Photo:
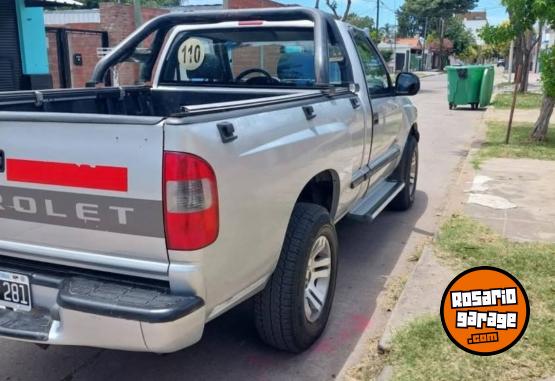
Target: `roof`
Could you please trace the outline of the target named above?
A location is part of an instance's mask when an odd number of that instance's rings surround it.
[[[223,0],[180,0],[179,2],[181,7],[189,7],[196,6],[194,7],[201,6],[223,6]]]
[[[487,15],[486,11],[479,11],[477,12],[469,12],[461,15],[461,16],[464,20],[473,21],[487,21]]]
[[[444,37],[443,42],[443,50],[448,51],[453,50],[454,46],[453,42],[449,39]],[[440,48],[439,40],[437,41],[433,41],[429,43],[428,48],[430,51],[435,52],[439,52]]]
[[[400,45],[404,45],[409,47],[412,49],[422,49],[422,45],[419,38],[415,37],[413,38],[398,38],[396,39],[396,43]]]
[[[75,0],[27,0],[26,3],[37,6],[46,6],[44,7],[53,6],[65,5],[76,6],[83,6],[83,3]]]
[[[49,11],[47,9],[44,13],[44,19],[45,25],[60,25],[80,23],[100,23],[100,13],[99,9],[79,9],[75,10],[61,10]]]

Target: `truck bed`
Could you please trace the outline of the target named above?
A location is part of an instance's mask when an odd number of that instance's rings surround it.
[[[59,89],[35,91],[0,92],[0,111],[43,112],[85,114],[123,115],[134,116],[151,116],[166,117],[183,113],[184,107],[235,102],[280,96],[292,94],[291,90],[240,89],[188,88],[184,87],[176,88],[162,88],[154,89],[149,86],[129,86],[123,87]],[[298,89],[295,93],[299,93]]]

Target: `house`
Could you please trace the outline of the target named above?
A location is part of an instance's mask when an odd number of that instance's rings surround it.
[[[44,7],[60,5],[76,5],[81,4],[73,0],[1,0],[0,5],[0,61],[0,91],[21,90],[50,88],[52,85],[51,76],[49,72],[46,45],[46,40],[43,16]]]
[[[47,31],[48,43],[48,62],[52,78],[52,84],[54,88],[65,87],[84,87],[89,78],[95,65],[102,56],[136,29],[133,7],[129,5],[101,2],[98,9],[57,10],[45,12],[44,19]],[[163,14],[174,12],[190,12],[202,10],[232,9],[270,7],[283,7],[287,5],[270,0],[180,0],[180,5],[175,7],[159,8],[141,7],[143,22]],[[121,64],[111,72],[111,77],[107,79],[107,84],[133,85],[137,82],[139,75],[139,64],[127,62]]]
[[[420,70],[423,49],[422,40],[418,37],[412,38],[398,38],[395,40],[384,41],[379,44],[378,49],[386,51],[388,50],[394,52],[392,56],[391,62],[388,63],[390,67],[390,71],[401,71]]]
[[[484,41],[479,37],[479,31],[488,24],[487,15],[486,11],[477,11],[475,12],[469,12],[461,15],[460,17],[462,18],[464,26],[471,31],[478,45],[484,45]]]
[[[435,69],[442,68],[441,61],[441,57],[443,56],[445,60],[453,53],[454,44],[449,38],[443,38],[443,44],[440,44],[439,40],[428,42],[427,47],[429,64],[428,68]],[[443,63],[447,63],[447,60]]]

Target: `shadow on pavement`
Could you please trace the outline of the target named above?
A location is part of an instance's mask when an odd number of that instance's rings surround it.
[[[373,223],[359,223],[345,219],[337,225],[340,245],[338,282],[330,321],[324,336],[306,353],[294,355],[278,351],[266,346],[257,338],[252,318],[252,304],[248,301],[211,322],[206,327],[203,339],[194,346],[173,354],[163,355],[114,351],[105,351],[74,375],[74,379],[161,380],[288,380],[296,379],[309,380],[325,380],[334,378],[341,368],[368,324],[376,306],[376,299],[390,273],[398,259],[411,233],[416,229],[415,224],[427,208],[428,196],[418,190],[414,207],[408,212],[385,212]]]

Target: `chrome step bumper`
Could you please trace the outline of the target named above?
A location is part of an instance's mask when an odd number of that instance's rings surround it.
[[[33,309],[29,312],[0,309],[0,336],[7,338],[44,344],[77,345],[116,349],[165,353],[172,352],[193,344],[201,338],[205,322],[204,300],[194,295],[171,295],[168,289],[115,281],[82,277],[65,277],[24,272],[14,268],[4,268],[0,266],[1,270],[12,271],[25,274],[30,277]]]

